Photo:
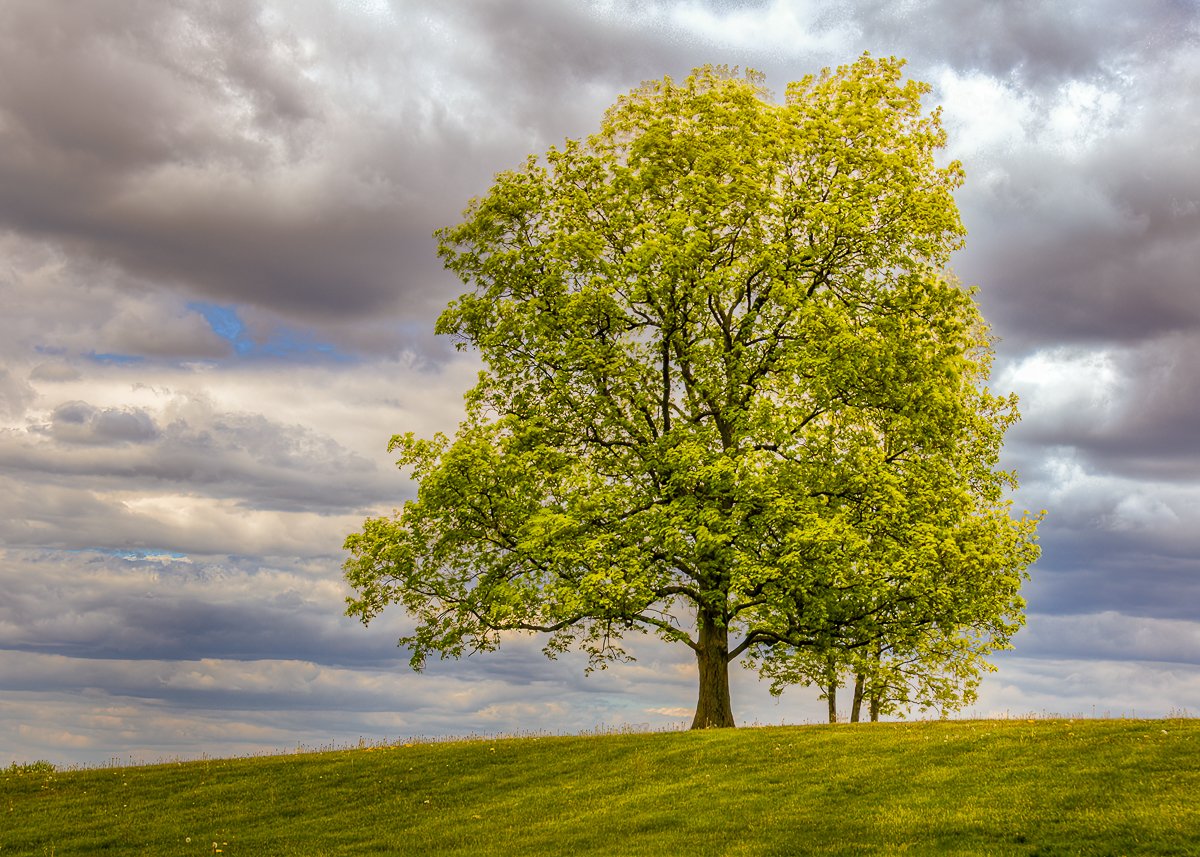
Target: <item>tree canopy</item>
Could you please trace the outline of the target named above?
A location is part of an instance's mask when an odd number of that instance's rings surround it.
[[[626,657],[622,638],[638,630],[694,649],[700,676],[694,727],[733,725],[727,665],[741,656],[777,683],[797,680],[813,657],[850,667],[871,652],[937,660],[951,646],[968,674],[1023,623],[1020,586],[1035,555],[1035,517],[1013,517],[1006,495],[1015,477],[996,468],[1004,431],[1017,416],[1015,399],[988,391],[989,335],[972,296],[945,269],[964,232],[952,195],[964,176],[959,163],[936,163],[945,138],[938,111],[922,111],[927,85],[902,78],[902,61],[864,56],[853,64],[789,84],[782,104],[773,100],[760,75],[717,67],[698,68],[686,81],[651,81],[615,102],[592,137],[570,141],[497,176],[488,194],[471,202],[461,223],[437,233],[443,262],[471,288],[444,311],[435,329],[480,354],[484,365],[455,437],[396,435],[390,445],[418,485],[418,495],[393,516],[368,519],[347,541],[348,612],[367,622],[393,602],[417,619],[413,633],[401,639],[419,669],[431,653],[447,657],[494,649],[510,631],[544,632],[548,656],[580,648],[595,667]]]

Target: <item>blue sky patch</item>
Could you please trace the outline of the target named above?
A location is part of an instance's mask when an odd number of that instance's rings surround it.
[[[94,546],[82,548],[66,549],[63,553],[79,555],[96,554],[133,562],[155,562],[164,563],[177,562],[189,563],[193,562],[188,554],[168,549],[148,548],[121,549]]]
[[[138,355],[134,355],[115,353],[100,353],[92,351],[87,354],[87,358],[97,363],[106,364],[125,365],[145,362],[145,357]]]
[[[257,341],[250,335],[235,306],[214,304],[205,302],[188,302],[188,308],[204,317],[213,332],[231,343],[238,357],[249,358],[290,358],[328,360],[342,362],[351,360],[351,356],[340,352],[333,344],[316,341],[310,333],[282,326],[276,328],[266,341]]]

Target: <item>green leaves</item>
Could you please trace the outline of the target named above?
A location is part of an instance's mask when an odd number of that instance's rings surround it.
[[[347,541],[350,612],[367,622],[389,603],[401,603],[418,624],[405,639],[417,667],[430,652],[451,656],[496,646],[505,631],[550,632],[549,655],[578,644],[599,664],[621,656],[621,633],[639,628],[702,650],[690,622],[742,635],[727,657],[747,654],[769,676],[792,681],[808,658],[857,664],[858,651],[876,651],[874,664],[928,656],[960,678],[974,656],[1006,643],[1020,616],[1019,582],[1033,556],[1034,521],[1012,521],[1002,496],[1012,479],[992,469],[1016,403],[982,389],[991,361],[986,329],[970,294],[942,271],[964,233],[951,194],[963,178],[958,164],[938,167],[933,156],[946,139],[937,114],[921,110],[927,85],[901,80],[902,61],[864,56],[852,65],[789,85],[784,104],[771,102],[760,75],[704,66],[682,82],[653,81],[616,101],[595,133],[498,175],[490,193],[469,205],[462,223],[438,232],[441,259],[471,288],[440,315],[436,330],[479,352],[486,367],[467,399],[467,418],[453,439],[396,435],[390,447],[419,484],[418,497],[392,518],[373,519]]]

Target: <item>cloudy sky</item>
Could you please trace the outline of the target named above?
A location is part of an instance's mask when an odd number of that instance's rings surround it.
[[[0,8],[0,763],[41,758],[67,763],[242,753],[407,736],[677,725],[689,717],[696,686],[689,652],[644,644],[638,663],[584,678],[579,659],[543,660],[535,640],[412,675],[395,643],[406,619],[387,615],[367,629],[342,616],[341,542],[365,517],[396,507],[413,492],[384,448],[392,432],[453,430],[477,366],[432,335],[433,319],[463,287],[440,269],[431,235],[523,156],[593,131],[605,106],[637,83],[712,61],[760,68],[777,92],[802,75],[870,53],[908,57],[910,75],[930,82],[969,180],[957,197],[971,235],[954,268],[974,285],[999,341],[994,387],[1020,393],[1025,420],[1010,433],[1006,459],[1022,476],[1018,507],[1047,510],[1041,558],[1027,587],[1030,622],[984,685],[975,714],[1200,714],[1200,91],[1200,4],[1195,0],[974,0],[724,0],[261,0],[5,0]],[[733,707],[740,723],[810,722],[823,714],[815,691],[798,687],[776,702],[751,676],[736,677]]]

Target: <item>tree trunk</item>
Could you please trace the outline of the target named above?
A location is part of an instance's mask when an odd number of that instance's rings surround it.
[[[832,652],[827,655],[827,662],[824,672],[825,684],[822,688],[827,701],[828,717],[828,722],[832,724],[838,722],[837,705],[837,690],[839,686],[839,670]]]
[[[702,612],[698,618],[699,631],[698,647],[696,653],[699,675],[699,685],[698,700],[691,729],[734,727],[729,686],[728,653],[728,630],[707,613]]]
[[[869,693],[869,714],[871,722],[878,722],[884,691],[886,685],[879,679],[878,670]],[[877,642],[873,652],[874,660],[877,667],[882,661],[882,655],[883,649],[882,642]]]
[[[863,698],[864,694],[865,676],[861,671],[855,675],[855,682],[850,720],[853,724],[860,722],[860,717]]]

